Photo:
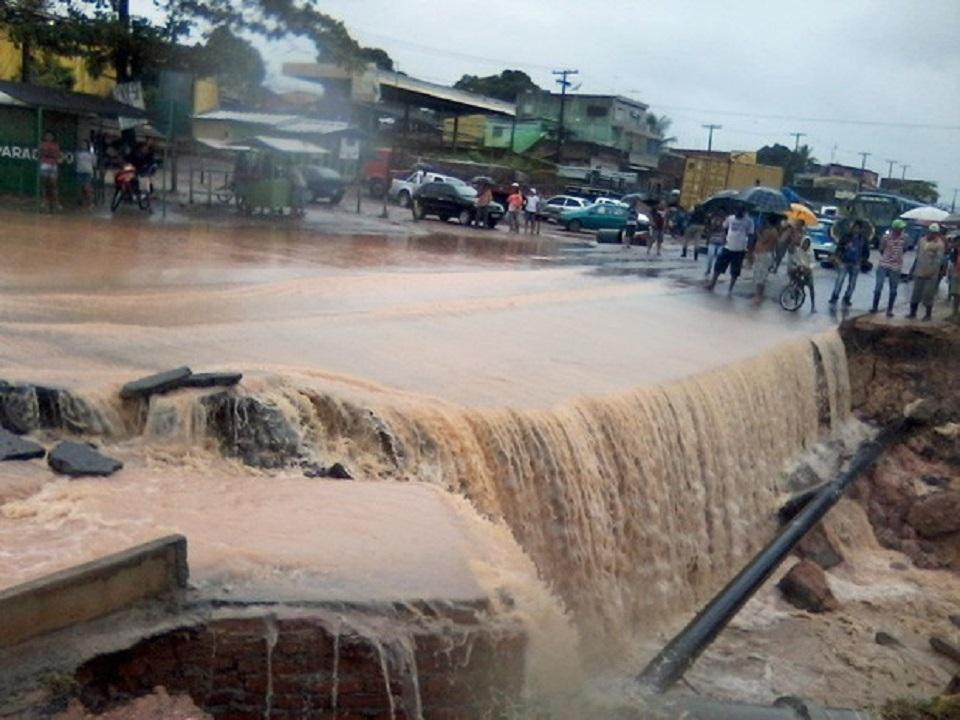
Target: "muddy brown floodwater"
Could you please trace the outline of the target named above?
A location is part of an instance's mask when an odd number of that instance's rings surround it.
[[[557,242],[503,241],[501,233],[466,238],[425,236],[387,238],[313,235],[288,229],[169,226],[104,220],[3,214],[0,242],[0,377],[42,380],[75,387],[98,386],[169,366],[227,367],[256,372],[372,383],[465,404],[547,406],[571,396],[607,393],[684,376],[756,354],[786,339],[821,331],[828,319],[789,315],[772,308],[756,311],[740,298],[730,299],[664,280],[602,275],[581,267],[556,267],[532,259],[564,254]]]
[[[171,531],[188,535],[194,584],[214,598],[401,599],[487,595],[520,615],[531,639],[528,685],[560,706],[583,689],[584,675],[627,678],[774,533],[788,467],[806,452],[837,460],[864,431],[853,419],[846,349],[829,316],[784,313],[771,302],[756,308],[747,296],[704,293],[695,266],[674,256],[637,265],[610,251],[555,240],[508,239],[505,234],[432,235],[395,228],[391,237],[315,234],[287,227],[223,227],[0,213],[0,378],[69,387],[97,419],[94,439],[127,465],[111,479],[64,480],[38,462],[0,469],[0,588]],[[787,692],[850,705],[940,687],[944,668],[928,656],[895,679],[898,656],[878,658],[861,648],[885,616],[917,619],[884,626],[917,640],[944,613],[945,601],[922,602],[925,587],[937,598],[955,595],[956,581],[912,572],[891,581],[891,559],[880,551],[863,516],[848,510],[850,554],[858,563],[832,575],[848,604],[834,620],[796,614],[767,586],[691,675],[696,685],[717,695],[768,702]],[[357,483],[305,478],[300,464],[272,470],[247,468],[213,439],[202,391],[184,390],[139,405],[120,402],[116,390],[134,377],[179,365],[244,372],[244,382],[232,395],[274,409],[295,437],[297,460],[346,465]],[[856,627],[855,640],[833,645],[832,635]],[[892,591],[878,596],[871,588],[886,582]],[[785,641],[802,632],[804,644]]]

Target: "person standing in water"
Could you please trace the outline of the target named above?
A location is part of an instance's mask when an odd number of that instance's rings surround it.
[[[846,279],[847,287],[843,297],[843,306],[850,306],[852,297],[864,259],[869,253],[867,230],[863,220],[857,219],[853,223],[851,228],[840,237],[837,247],[835,260],[837,264],[835,284],[829,303],[832,307],[837,304]]]
[[[43,134],[43,139],[39,147],[38,159],[39,163],[39,174],[43,192],[43,196],[51,213],[62,208],[59,201],[58,188],[58,171],[61,152],[54,133],[48,131]]]
[[[661,201],[653,212],[651,220],[652,230],[652,236],[647,248],[648,257],[655,243],[657,250],[657,256],[660,256],[667,222],[667,206],[665,202]]]
[[[910,307],[909,319],[915,319],[919,305],[923,304],[926,310],[923,320],[928,321],[932,319],[932,311],[939,284],[941,267],[945,253],[945,245],[939,224],[934,223],[929,226],[929,232],[923,237],[918,245]]]
[[[535,188],[531,188],[524,207],[524,233],[540,235],[540,204],[541,200]]]
[[[508,206],[507,211],[509,230],[512,233],[520,233],[520,217],[524,204],[524,199],[518,183],[513,183],[511,193],[507,199]]]
[[[876,281],[871,312],[878,313],[882,292],[885,284],[889,285],[889,291],[886,316],[891,318],[894,316],[893,309],[896,300],[902,269],[906,237],[904,230],[906,223],[900,219],[895,219],[892,224],[890,232],[885,234],[881,240],[880,247],[881,255],[876,272]]]
[[[723,228],[726,232],[725,245],[714,265],[713,276],[707,286],[708,290],[713,290],[720,275],[724,273],[729,266],[731,274],[728,294],[732,294],[735,285],[741,273],[744,255],[746,255],[749,237],[754,231],[754,223],[746,214],[744,206],[739,206],[735,213],[726,218],[723,223]]]
[[[761,303],[764,297],[766,281],[771,269],[780,234],[778,227],[779,223],[779,215],[768,215],[764,226],[758,234],[757,241],[753,251],[753,277],[755,289],[755,295],[754,299],[757,304]]]

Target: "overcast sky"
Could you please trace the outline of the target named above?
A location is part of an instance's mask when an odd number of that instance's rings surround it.
[[[792,132],[803,132],[817,159],[860,166],[860,151],[871,153],[866,166],[887,175],[887,159],[908,164],[907,176],[935,180],[947,204],[960,184],[960,0],[810,0],[788,3],[765,0],[608,0],[602,3],[577,0],[403,0],[321,0],[317,6],[343,21],[360,43],[384,48],[405,73],[435,82],[452,84],[465,73],[487,75],[512,67],[526,71],[542,87],[556,89],[552,69],[578,69],[579,92],[622,94],[648,103],[652,112],[671,116],[678,147],[706,147],[705,122],[724,126],[714,134],[714,149],[754,149],[774,141],[793,146]],[[274,75],[283,61],[311,60],[308,47],[290,41],[271,48],[268,58]]]

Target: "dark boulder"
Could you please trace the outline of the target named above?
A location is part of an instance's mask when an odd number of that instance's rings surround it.
[[[236,372],[209,372],[205,373],[195,373],[184,379],[180,387],[193,388],[230,387],[238,384],[242,379],[242,373]]]
[[[825,612],[837,609],[839,604],[829,587],[825,573],[820,566],[809,560],[803,560],[794,565],[791,569],[780,581],[777,586],[786,600],[799,609],[817,613]]]
[[[300,456],[300,440],[298,432],[276,405],[254,397],[238,397],[225,391],[203,398],[202,402],[207,408],[207,431],[219,439],[221,449],[225,454],[239,457],[248,465],[265,468],[274,468],[286,466]]]
[[[338,461],[326,469],[326,476],[333,479],[350,480],[354,478],[346,467]]]
[[[960,531],[960,491],[952,490],[945,490],[924,496],[915,501],[907,515],[907,522],[922,538],[933,538]]]
[[[843,562],[844,558],[839,548],[821,523],[813,527],[801,540],[796,548],[797,554],[801,557],[812,561],[825,570],[831,569]]]
[[[123,468],[123,463],[102,454],[89,444],[73,442],[61,442],[50,453],[48,457],[48,463],[55,472],[75,477],[84,476],[107,476]]]
[[[0,461],[15,460],[27,460],[45,457],[46,452],[43,446],[31,441],[22,438],[6,430],[0,429]]]
[[[123,399],[146,398],[154,394],[165,393],[183,386],[184,382],[191,376],[191,370],[184,366],[145,377],[129,382],[121,388],[119,396]]]
[[[880,631],[875,634],[875,642],[881,646],[892,647],[903,647],[902,643],[898,639],[887,633],[882,631]]]
[[[25,434],[40,428],[40,411],[36,391],[32,385],[14,385],[3,382],[0,386],[0,426],[16,434]]]

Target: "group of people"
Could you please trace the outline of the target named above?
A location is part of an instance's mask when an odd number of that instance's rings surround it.
[[[157,167],[156,153],[150,140],[138,142],[132,147],[125,147],[121,140],[110,144],[103,134],[90,130],[89,137],[80,140],[74,152],[75,173],[80,192],[79,202],[82,208],[91,209],[96,203],[94,182],[99,172],[101,179],[104,168],[118,167],[124,163],[132,164],[136,169],[138,177],[150,180]],[[50,213],[62,209],[59,194],[59,172],[63,153],[54,131],[45,131],[38,149],[38,166],[42,203]]]
[[[706,229],[708,246],[706,270],[707,288],[713,290],[720,276],[729,271],[729,293],[733,292],[746,260],[752,261],[755,302],[762,302],[768,276],[777,272],[784,258],[788,258],[788,274],[809,291],[812,312],[816,311],[813,271],[816,261],[802,220],[787,221],[777,215],[765,215],[759,231],[744,207],[740,207],[725,219],[715,214],[708,219]],[[960,237],[948,243],[939,225],[933,222],[918,243],[915,261],[908,275],[913,281],[908,319],[915,319],[921,305],[925,308],[924,320],[930,320],[941,280],[947,276],[952,307],[951,320],[960,320]],[[856,219],[840,233],[834,255],[835,279],[829,303],[832,308],[839,303],[850,307],[859,275],[869,268],[872,229],[867,221]],[[879,242],[880,256],[878,260],[871,312],[879,312],[883,291],[887,289],[886,316],[892,318],[900,281],[904,274],[904,254],[908,238],[905,221],[897,219]]]
[[[541,218],[542,199],[535,188],[530,188],[525,195],[518,183],[512,183],[511,192],[507,199],[506,213],[510,233],[520,233],[522,217],[523,233],[540,235],[542,216]],[[478,198],[478,208],[480,205],[480,198]],[[490,188],[485,188],[488,192]],[[486,204],[489,205],[489,199]]]

